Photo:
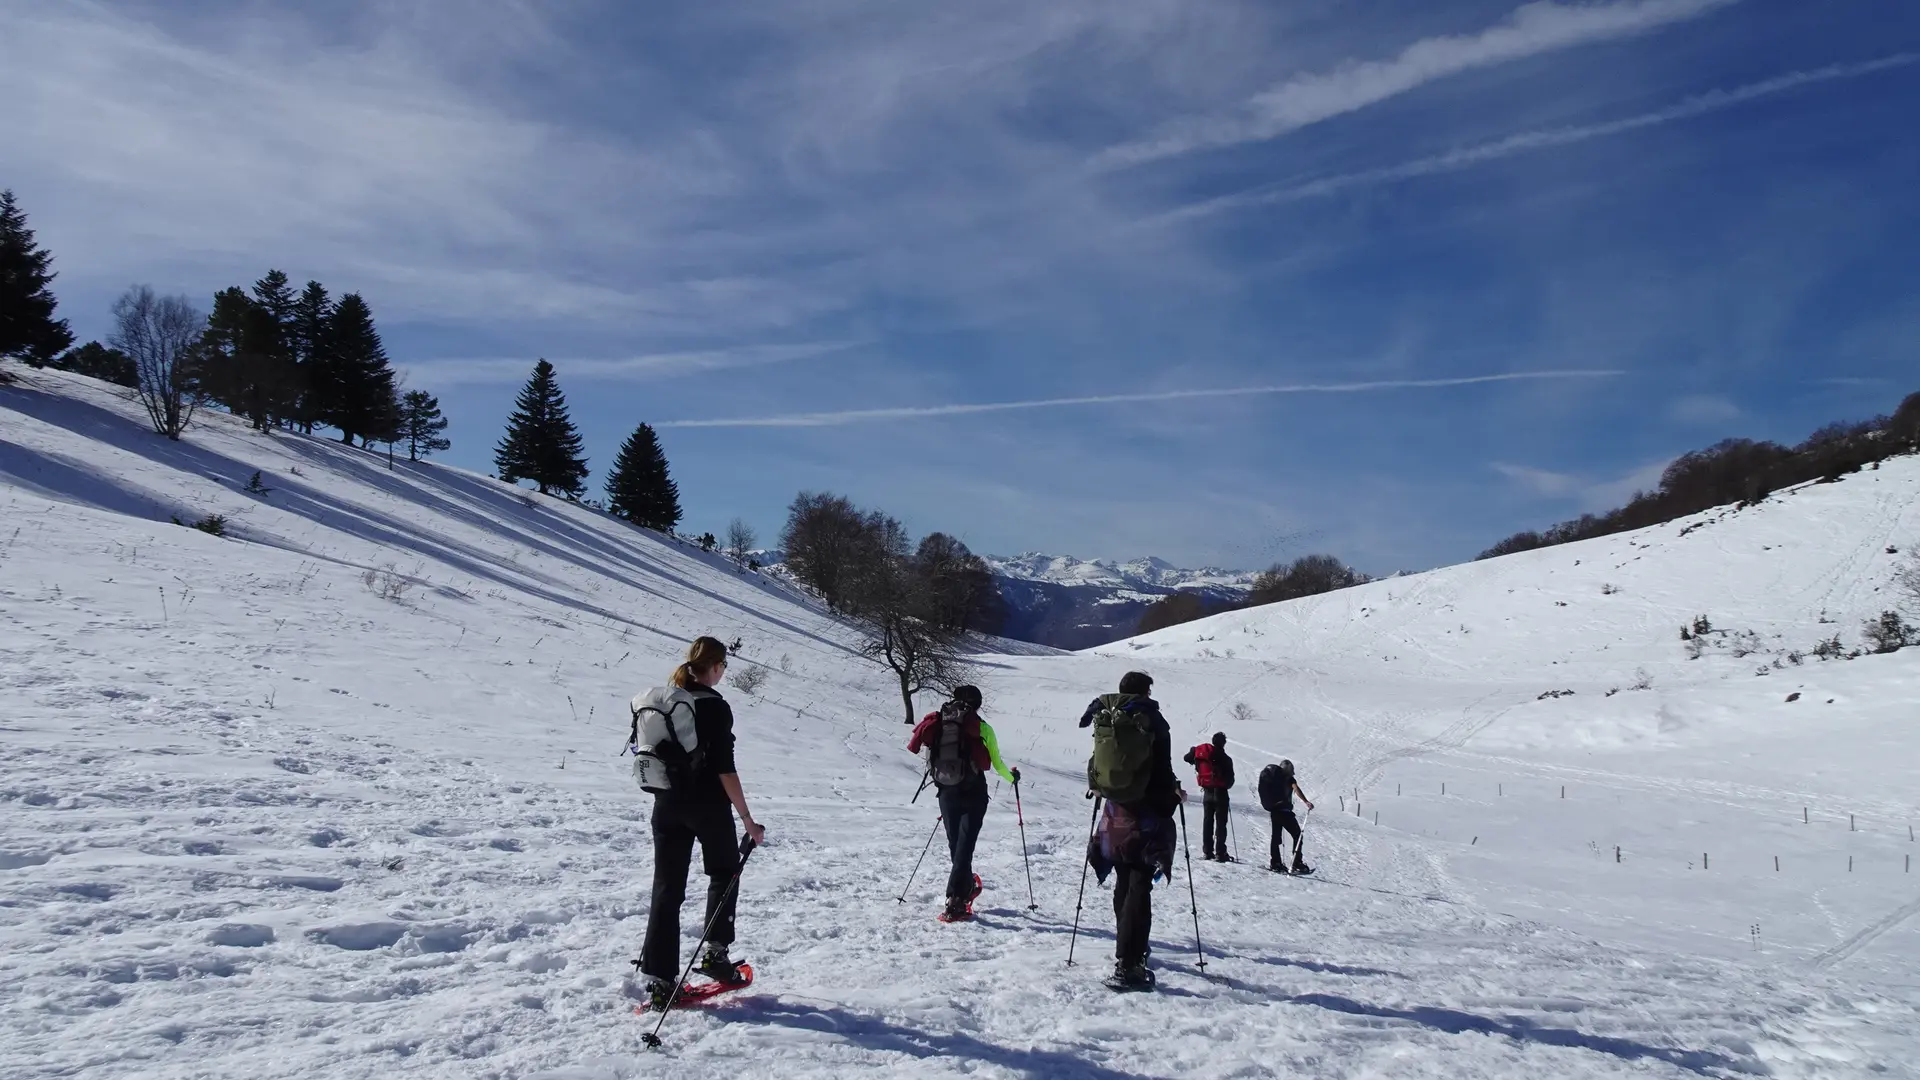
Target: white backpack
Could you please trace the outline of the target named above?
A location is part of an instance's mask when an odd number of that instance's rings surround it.
[[[695,696],[685,690],[670,686],[650,689],[636,696],[630,704],[633,720],[630,748],[634,754],[633,777],[642,789],[655,794],[671,791],[676,778],[684,781],[700,760],[695,715]]]

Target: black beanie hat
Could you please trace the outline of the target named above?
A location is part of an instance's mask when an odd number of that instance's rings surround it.
[[[1212,745],[1223,748],[1227,740],[1224,732],[1216,732],[1212,737]]]
[[[952,693],[952,699],[976,710],[981,707],[983,700],[981,692],[978,688],[972,685],[961,685],[954,687]]]
[[[1119,692],[1123,694],[1146,695],[1150,694],[1153,680],[1150,676],[1143,672],[1133,671],[1124,675],[1119,682]]]

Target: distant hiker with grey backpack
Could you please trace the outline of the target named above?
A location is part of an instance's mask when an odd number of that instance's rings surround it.
[[[1270,843],[1270,870],[1277,873],[1310,874],[1314,871],[1302,860],[1303,837],[1300,823],[1293,809],[1293,796],[1297,794],[1310,812],[1314,805],[1299,787],[1291,760],[1283,760],[1277,764],[1268,764],[1263,768],[1258,781],[1258,791],[1263,808],[1269,812],[1272,829]],[[1281,839],[1283,832],[1293,836],[1291,868],[1283,857]]]
[[[1102,695],[1089,705],[1079,724],[1093,729],[1094,747],[1088,768],[1089,794],[1095,797],[1095,830],[1088,843],[1087,860],[1100,883],[1113,873],[1116,923],[1116,967],[1106,985],[1118,991],[1152,990],[1156,979],[1147,965],[1152,920],[1151,891],[1155,877],[1171,878],[1177,837],[1174,816],[1187,796],[1173,770],[1170,727],[1151,696],[1152,679],[1143,672],[1130,672],[1121,679],[1118,693]]]
[[[990,768],[1018,789],[1020,771],[1004,764],[993,728],[979,717],[984,698],[976,686],[955,686],[951,699],[916,726],[906,749],[927,755],[927,778],[936,785],[941,818],[946,827],[952,864],[940,920],[946,923],[972,919],[972,906],[982,889],[981,879],[972,871],[973,855],[990,800],[985,774]]]
[[[727,647],[714,637],[694,640],[685,661],[673,672],[669,686],[648,690],[633,699],[630,747],[635,756],[634,775],[641,787],[655,797],[650,829],[654,846],[654,878],[644,946],[636,965],[645,979],[648,1009],[665,1010],[689,992],[680,984],[680,916],[694,844],[699,844],[708,886],[703,954],[696,969],[721,986],[737,988],[751,981],[751,968],[729,958],[734,939],[739,874],[744,856],[763,840],[764,830],[751,814],[735,766],[732,710],[716,688],[727,670]],[[748,838],[743,846],[735,833],[735,812]]]

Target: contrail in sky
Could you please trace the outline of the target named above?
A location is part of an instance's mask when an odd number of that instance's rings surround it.
[[[1254,206],[1292,202],[1335,194],[1349,189],[1456,171],[1518,154],[1576,144],[1694,118],[1816,84],[1861,77],[1919,62],[1920,53],[1901,53],[1863,62],[1838,64],[1794,72],[1727,90],[1710,91],[1652,112],[1589,125],[1522,132],[1493,141],[1388,166],[1293,183],[1270,186],[1198,202],[1149,219],[1157,225]]]
[[[1611,378],[1626,374],[1617,370],[1569,370],[1508,373],[1433,379],[1408,379],[1319,384],[1286,384],[1225,388],[1191,389],[980,403],[963,403],[803,413],[758,417],[668,420],[654,426],[676,428],[805,427],[839,426],[858,423],[1052,408],[1175,401],[1195,399],[1292,394],[1340,394],[1412,389],[1427,389],[1522,381]]]

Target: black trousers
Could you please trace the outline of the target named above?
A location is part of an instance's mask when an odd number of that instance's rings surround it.
[[[1230,811],[1230,801],[1228,789],[1203,788],[1203,857],[1211,858],[1217,855],[1223,858],[1228,855],[1228,819]]]
[[[1293,859],[1296,863],[1300,861],[1303,844],[1302,830],[1296,815],[1290,810],[1271,810],[1270,865],[1284,867],[1289,864],[1283,856],[1281,838],[1283,832],[1291,834]]]
[[[731,805],[727,803],[688,805],[657,800],[650,824],[654,847],[654,875],[650,907],[641,960],[642,973],[672,981],[680,976],[680,911],[685,898],[694,843],[700,844],[704,871],[709,879],[705,918],[713,923],[708,942],[728,946],[735,940],[735,914],[738,896],[731,880],[739,868],[738,842]]]
[[[1152,923],[1151,894],[1154,871],[1152,867],[1117,863],[1115,867],[1114,906],[1116,917],[1116,960],[1124,964],[1144,961],[1148,950]]]
[[[965,784],[939,790],[938,802],[946,829],[952,865],[945,894],[948,901],[964,901],[971,896],[973,884],[972,860],[989,801],[986,784],[982,782],[977,785]]]

